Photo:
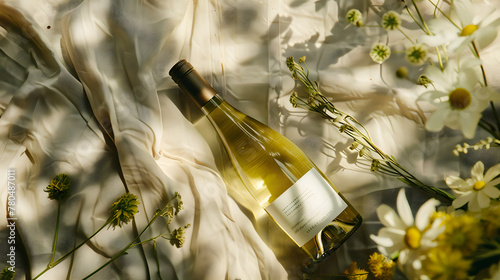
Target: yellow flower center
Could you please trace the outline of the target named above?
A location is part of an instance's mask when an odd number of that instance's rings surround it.
[[[416,249],[420,247],[420,243],[421,241],[422,235],[419,229],[414,226],[407,228],[404,240],[407,246],[411,249]]]
[[[472,25],[468,25],[463,28],[460,34],[460,36],[468,36],[475,32],[478,28],[478,26],[476,25],[470,24]]]
[[[461,110],[466,108],[470,105],[471,101],[471,95],[469,91],[463,88],[457,88],[455,89],[449,93],[449,101],[454,110],[455,109]]]
[[[485,187],[486,183],[483,181],[478,181],[474,183],[473,188],[475,191],[479,191]]]

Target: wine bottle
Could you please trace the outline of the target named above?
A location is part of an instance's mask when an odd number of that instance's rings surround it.
[[[188,61],[182,59],[172,67],[169,73],[172,78],[187,95],[198,105],[214,127],[229,156],[236,171],[248,190],[270,216],[287,234],[290,238],[310,256],[313,262],[318,262],[324,259],[342,244],[360,226],[362,219],[358,213],[326,177],[302,151],[288,139],[269,127],[237,110],[225,101],[221,97],[198,73]]]

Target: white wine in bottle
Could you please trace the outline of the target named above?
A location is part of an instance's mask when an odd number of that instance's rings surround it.
[[[197,72],[189,62],[181,60],[171,68],[169,74],[185,93],[189,95],[209,119],[220,137],[236,171],[248,190],[264,209],[292,240],[308,254],[315,263],[321,261],[341,245],[361,224],[362,218],[326,177],[297,146],[278,132],[237,110],[222,99],[215,91]]]

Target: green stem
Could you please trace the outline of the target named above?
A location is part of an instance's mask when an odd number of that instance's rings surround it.
[[[49,264],[45,270],[44,270],[40,273],[34,278],[32,279],[34,280],[38,278],[46,272],[60,263],[70,255],[72,254],[81,247],[85,244],[92,238],[96,235],[106,226],[111,222],[111,219],[110,219],[94,233],[83,242],[78,245],[78,246],[74,248],[63,256],[58,259],[54,262],[49,263]]]
[[[497,128],[500,128],[500,119],[493,102],[491,100],[490,102],[490,106],[493,112],[494,117],[497,125]],[[484,66],[481,62],[480,68],[481,68],[482,75],[484,82],[484,84],[487,88],[488,84],[487,78],[486,76],[486,72],[484,68]],[[478,49],[476,43],[472,40],[472,44],[475,55],[479,60],[480,58],[480,57]],[[499,135],[498,131],[494,130],[495,131],[486,130],[496,138],[499,139],[500,135]]]
[[[436,4],[430,0],[429,1],[441,14],[443,16],[451,23],[457,28],[460,30],[462,29],[448,16],[448,15],[437,6],[437,4]]]
[[[118,258],[126,253],[127,250],[136,245],[138,239],[139,240],[142,235],[151,225],[156,219],[160,215],[161,211],[157,211],[153,217],[150,221],[140,233],[125,247],[123,249],[104,264],[102,265],[96,270],[81,280],[84,280],[89,278],[98,272]]]
[[[408,6],[409,5],[406,5],[406,9],[408,13],[413,20],[419,27],[419,28],[425,32],[425,30],[423,26],[421,25],[420,24],[414,16],[412,12],[410,10]]]
[[[413,45],[415,44],[413,40],[399,27],[396,28],[406,37],[407,41],[408,39]]]
[[[49,263],[51,263],[54,261],[56,249],[56,246],[58,238],[58,231],[59,227],[60,215],[61,202],[59,201],[58,200],[58,205],[56,222],[56,226],[54,238],[53,244],[52,255],[51,259]]]
[[[156,240],[153,240],[153,246],[154,254],[156,259],[158,270],[158,279],[162,280],[161,273],[161,267],[159,259],[159,257],[157,248],[157,244]]]
[[[412,0],[412,2],[414,6],[418,16],[420,20],[421,21],[424,28],[423,30],[429,35],[432,35],[432,33],[426,23],[419,9],[417,4],[416,4],[415,0]]]

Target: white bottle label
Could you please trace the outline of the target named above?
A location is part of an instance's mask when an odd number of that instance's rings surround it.
[[[265,208],[270,215],[296,243],[301,247],[314,237],[344,210],[348,207],[345,202],[314,167],[304,175],[299,180]]]

